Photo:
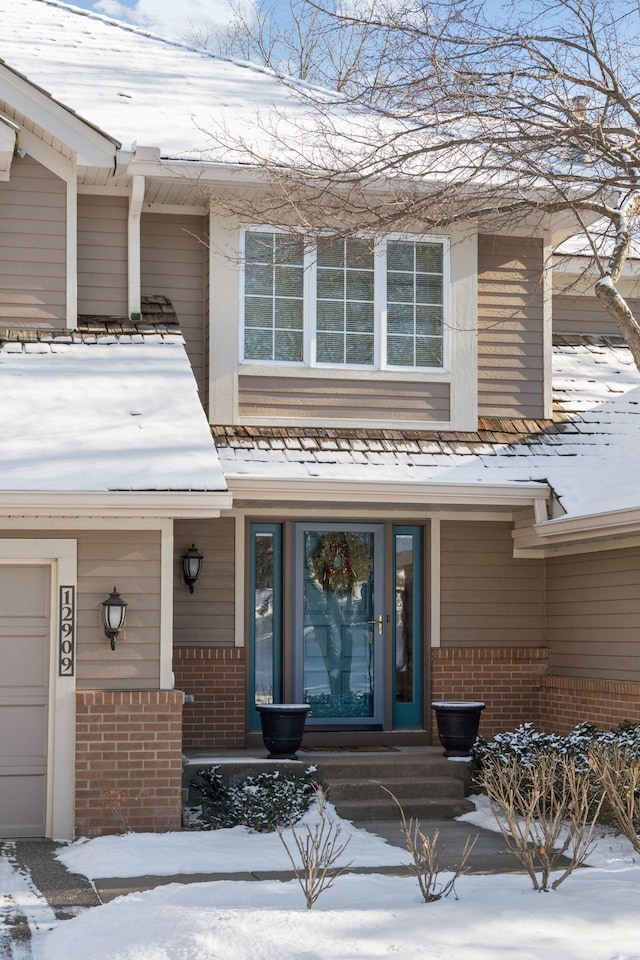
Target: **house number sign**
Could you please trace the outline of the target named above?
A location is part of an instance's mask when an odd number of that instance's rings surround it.
[[[74,676],[75,642],[75,586],[60,586],[59,623],[59,676]]]

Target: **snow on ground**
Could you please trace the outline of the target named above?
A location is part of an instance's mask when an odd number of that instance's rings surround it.
[[[178,874],[289,870],[291,865],[283,845],[276,833],[257,834],[244,827],[223,830],[159,834],[129,834],[99,837],[88,841],[79,841],[60,851],[57,856],[71,872],[80,873],[91,879],[110,877],[133,877],[142,875],[167,876]],[[339,818],[331,804],[326,804],[327,815],[339,825],[346,835],[351,835],[350,843],[338,864],[368,867],[384,865],[391,866],[408,863],[408,854],[402,849],[388,844],[386,840],[356,828],[349,822]],[[314,826],[319,816],[315,804],[298,824]]]
[[[323,893],[312,910],[306,911],[301,891],[295,882],[225,882],[184,885],[173,884],[142,894],[129,895],[63,924],[35,943],[34,960],[196,960],[374,960],[399,956],[406,960],[517,960],[639,960],[639,918],[640,868],[617,870],[585,869],[572,876],[553,894],[534,893],[527,878],[519,875],[461,877],[457,885],[459,898],[424,905],[414,880],[368,875],[341,876],[332,889]]]
[[[34,960],[202,960],[372,960],[402,956],[404,960],[612,960],[640,960],[640,869],[628,844],[607,830],[600,831],[590,861],[594,866],[577,871],[552,894],[535,893],[524,875],[464,876],[455,885],[459,898],[424,905],[414,879],[375,875],[342,875],[308,912],[296,881],[231,881],[163,886],[149,892],[125,896],[39,935],[34,942]],[[107,870],[118,877],[141,871],[161,873],[172,857],[172,871],[183,870],[188,848],[193,870],[218,869],[270,869],[277,860],[273,836],[252,834],[239,829],[209,833],[103,838],[71,845],[60,858],[72,868],[99,877]],[[386,864],[388,848],[374,836],[346,825],[354,834],[351,857]],[[478,826],[496,828],[484,798],[476,798],[477,811],[461,818]]]
[[[58,922],[52,909],[38,891],[28,873],[22,868],[18,866],[15,855],[15,842],[6,841],[0,844],[0,957],[12,960],[28,960],[31,956],[31,938],[51,929]]]

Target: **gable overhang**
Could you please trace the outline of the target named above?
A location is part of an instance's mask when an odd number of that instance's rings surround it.
[[[537,519],[547,516],[547,502],[551,494],[550,487],[546,483],[478,484],[448,483],[409,481],[367,481],[352,479],[303,479],[297,480],[265,476],[245,477],[226,475],[226,480],[236,506],[268,506],[269,502],[288,503],[292,505],[344,504],[355,506],[379,506],[407,508],[422,508],[443,506],[458,507],[505,507],[513,510],[528,507],[533,508]]]
[[[11,164],[17,144],[18,134],[18,127],[13,123],[0,115],[0,181],[9,181]]]
[[[36,492],[0,491],[0,518],[33,518],[37,517],[96,518],[183,519],[218,518],[222,510],[230,509],[232,504],[231,494],[226,491],[41,491]]]
[[[119,141],[81,117],[51,96],[48,92],[0,60],[0,100],[4,101],[30,121],[67,146],[74,155],[78,166],[115,169],[115,158],[120,145]]]
[[[630,508],[578,516],[568,516],[552,519],[537,518],[533,525],[524,525],[513,530],[514,555],[520,557],[550,557],[628,548],[640,545],[640,507]]]

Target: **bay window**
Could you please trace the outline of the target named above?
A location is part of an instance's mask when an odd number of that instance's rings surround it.
[[[327,366],[366,369],[444,369],[446,357],[445,333],[448,286],[448,242],[446,238],[391,236],[374,242],[360,237],[305,239],[298,235],[263,228],[244,230],[242,293],[243,317],[242,362]]]

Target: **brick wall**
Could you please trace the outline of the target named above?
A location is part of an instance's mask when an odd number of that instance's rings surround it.
[[[605,729],[627,720],[640,724],[640,683],[547,676],[542,679],[542,727],[545,731],[565,734],[580,722],[587,721]]]
[[[181,829],[181,726],[183,693],[179,691],[93,691],[77,692],[76,737],[76,835],[92,836],[129,830],[160,831]]]
[[[245,746],[246,687],[245,652],[243,648],[175,648],[173,666],[177,687],[186,694],[195,696],[194,703],[185,703],[183,715],[183,747],[199,749],[213,747],[232,748]]]
[[[480,735],[490,737],[501,731],[512,729],[520,723],[532,721],[539,729],[542,717],[541,680],[547,669],[547,651],[543,648],[432,648],[431,669],[431,700],[482,700],[487,704],[480,721]],[[433,741],[438,743],[434,712],[431,711]]]

